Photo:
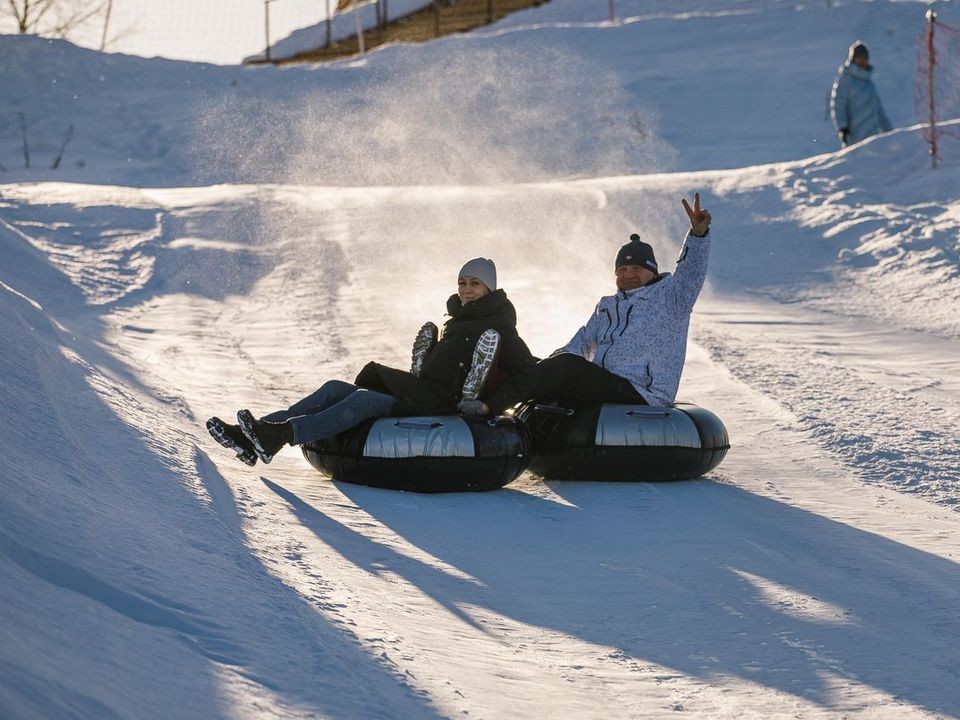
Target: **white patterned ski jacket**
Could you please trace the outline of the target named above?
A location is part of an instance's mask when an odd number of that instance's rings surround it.
[[[710,241],[709,232],[704,238],[687,233],[674,274],[664,273],[651,283],[629,291],[620,290],[614,295],[601,298],[592,317],[559,352],[577,354],[629,381],[649,405],[668,406],[675,400],[684,363],[689,322],[693,307],[705,281]]]

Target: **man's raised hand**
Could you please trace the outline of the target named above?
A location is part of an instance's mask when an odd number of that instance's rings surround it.
[[[699,236],[706,235],[711,221],[711,214],[705,209],[701,209],[699,192],[694,194],[694,203],[692,208],[686,199],[682,197],[682,204],[690,220],[691,228],[693,234]]]

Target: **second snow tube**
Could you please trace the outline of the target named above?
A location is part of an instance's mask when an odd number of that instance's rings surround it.
[[[318,470],[334,480],[382,488],[427,493],[485,491],[500,488],[512,481],[526,469],[530,454],[530,441],[527,427],[511,416],[502,416],[491,419],[467,419],[457,416],[431,416],[427,417],[392,417],[370,420],[332,438],[302,445],[304,457]]]
[[[717,466],[725,456],[730,446],[726,428],[716,415],[693,404],[679,404],[669,407],[611,404],[582,404],[563,407],[526,402],[515,413],[530,429],[535,450],[529,466],[530,471],[545,478],[564,480],[641,481],[665,481],[697,478]]]

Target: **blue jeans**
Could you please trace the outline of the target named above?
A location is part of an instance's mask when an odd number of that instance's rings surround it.
[[[260,419],[271,422],[288,422],[293,428],[294,443],[298,445],[333,436],[352,427],[369,418],[388,416],[395,410],[400,402],[396,397],[360,388],[350,383],[335,380],[327,382],[310,395],[290,406],[287,410],[274,412]]]

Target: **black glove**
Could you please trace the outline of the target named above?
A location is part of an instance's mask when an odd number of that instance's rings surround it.
[[[849,134],[849,128],[844,127],[839,129],[838,133],[842,144],[846,145],[848,141],[847,139]]]
[[[484,416],[490,413],[489,407],[479,399],[474,399],[472,400],[463,400],[457,405],[459,413],[466,416]]]

